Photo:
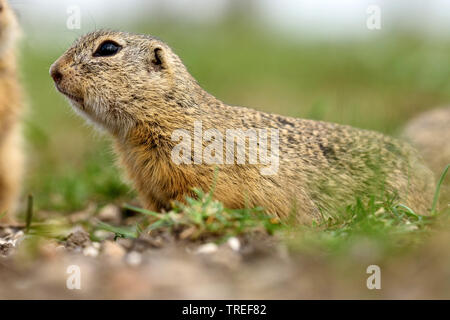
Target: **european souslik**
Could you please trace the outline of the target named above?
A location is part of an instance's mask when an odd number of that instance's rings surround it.
[[[414,149],[405,143],[372,131],[362,130],[343,125],[288,117],[257,111],[249,108],[227,105],[205,91],[189,73],[180,59],[167,44],[151,36],[109,31],[97,31],[81,37],[52,65],[50,72],[59,91],[67,96],[74,109],[87,119],[111,134],[121,162],[145,206],[152,210],[168,209],[173,200],[183,201],[187,195],[192,195],[193,186],[208,191],[214,183],[214,197],[223,202],[226,207],[235,208],[262,206],[269,213],[282,217],[293,215],[301,222],[308,222],[328,214],[335,214],[358,197],[363,198],[369,195],[397,194],[400,202],[418,213],[426,214],[431,204],[434,180],[433,175],[424,165]],[[195,121],[201,122],[203,132],[214,128],[225,136],[228,129],[260,129],[279,133],[279,161],[276,173],[267,175],[261,173],[261,169],[268,165],[261,163],[208,164],[204,163],[175,163],[172,158],[172,150],[181,143],[171,136],[178,130],[185,130],[195,137],[194,126]],[[202,147],[206,148],[209,142],[203,139]]]

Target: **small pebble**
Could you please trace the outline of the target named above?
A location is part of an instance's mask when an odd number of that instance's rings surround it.
[[[127,255],[126,260],[127,263],[132,266],[137,266],[141,264],[142,260],[142,255],[134,250]]]
[[[60,245],[58,246],[54,249],[58,252],[64,252],[66,248],[64,247],[66,246]]]
[[[8,240],[2,239],[0,237],[0,245],[4,245],[8,244],[13,245],[13,241],[12,240]]]
[[[111,204],[105,206],[100,210],[98,214],[98,218],[103,221],[111,222],[116,223],[120,223],[121,219],[121,211],[119,207]]]
[[[89,234],[81,228],[77,228],[74,232],[70,233],[66,240],[65,244],[66,248],[76,251],[80,248],[84,248],[90,246],[90,242],[91,243]]]
[[[115,242],[113,241],[107,240],[103,242],[102,253],[102,255],[114,261],[118,261],[122,259],[125,256],[126,252],[124,248]]]
[[[98,242],[92,242],[92,246],[96,249],[100,249],[101,248],[101,244]]]
[[[128,250],[132,248],[133,244],[133,243],[132,239],[124,238],[118,238],[116,241],[116,243],[123,247],[123,248],[128,249]]]
[[[7,242],[3,243],[0,243],[0,256],[6,256],[10,254],[13,248],[13,245],[11,243]]]
[[[99,250],[93,246],[89,246],[83,249],[83,255],[88,257],[92,257],[94,258],[98,256],[99,252]]]
[[[99,239],[103,240],[108,238],[111,234],[111,233],[105,230],[97,230],[94,232],[94,236]]]
[[[16,240],[21,238],[24,237],[24,232],[20,230],[19,232],[18,230],[18,232],[14,234],[13,239],[14,239]]]
[[[211,254],[218,251],[218,247],[216,244],[212,243],[206,243],[208,244],[201,245],[201,246],[197,248],[196,253],[199,254]]]
[[[227,241],[227,243],[231,249],[235,251],[239,251],[241,247],[240,240],[238,238],[234,237],[230,237]]]

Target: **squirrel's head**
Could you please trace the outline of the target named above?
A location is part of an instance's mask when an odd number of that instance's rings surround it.
[[[0,55],[13,44],[19,30],[17,20],[15,14],[9,4],[7,0],[0,0]]]
[[[154,107],[163,105],[163,100],[172,97],[174,91],[182,91],[183,81],[178,81],[182,74],[188,74],[181,61],[164,42],[149,36],[110,31],[97,31],[81,37],[51,66],[50,73],[58,90],[68,98],[76,111],[102,127],[107,129],[116,134],[126,133],[132,126],[141,121],[152,121],[151,117],[155,115]]]

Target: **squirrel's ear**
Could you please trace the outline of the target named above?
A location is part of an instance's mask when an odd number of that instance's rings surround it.
[[[158,71],[160,71],[164,69],[167,69],[167,63],[166,54],[165,50],[161,47],[160,46],[150,47],[151,52],[150,53],[150,59],[151,69]]]

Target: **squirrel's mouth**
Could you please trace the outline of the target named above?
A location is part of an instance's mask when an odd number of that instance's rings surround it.
[[[72,100],[81,104],[83,104],[84,100],[83,98],[79,97],[68,92],[60,88],[60,86],[56,85],[57,90],[61,93],[67,97],[71,100]]]

